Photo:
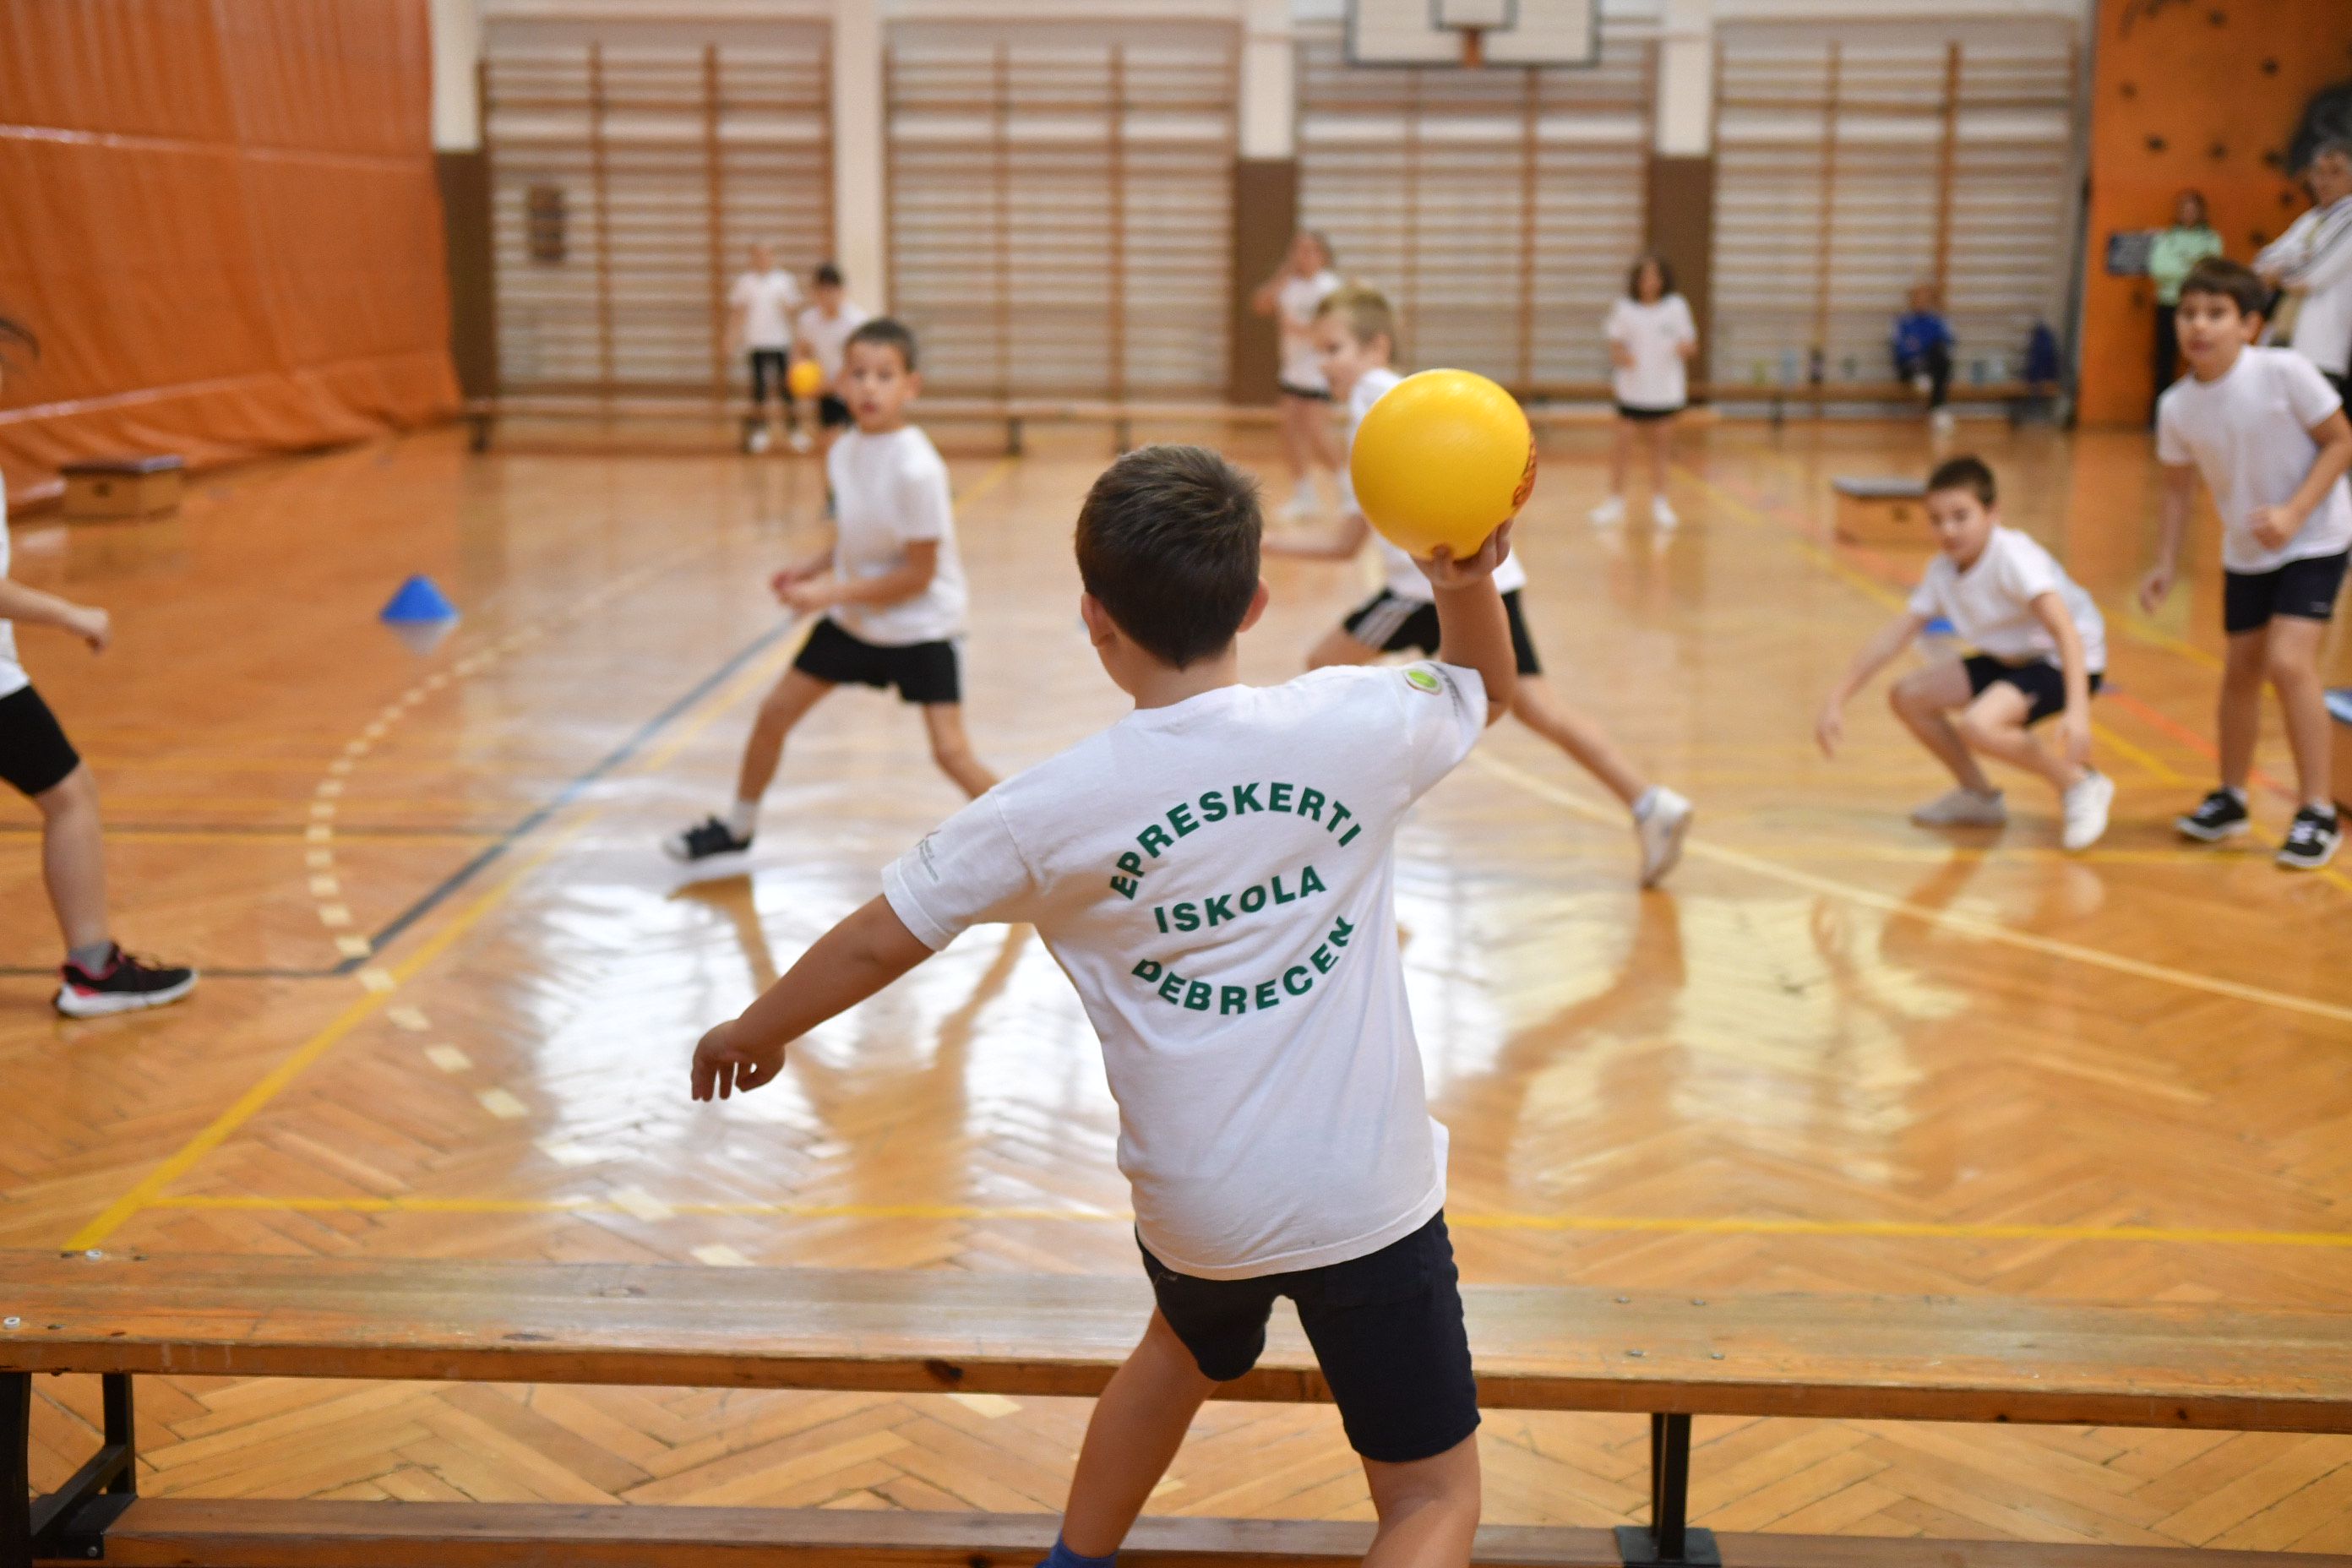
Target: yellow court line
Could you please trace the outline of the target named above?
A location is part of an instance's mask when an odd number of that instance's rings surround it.
[[[2352,1025],[2352,1007],[2239,983],[2020,931],[1990,920],[1914,902],[1844,881],[1780,865],[1764,858],[1695,837],[1686,843],[1685,857],[1706,859],[1805,889],[1911,919],[1962,935],[2169,985]],[[1622,821],[1622,810],[1602,807],[1482,750],[1472,752],[1471,762],[1496,775],[1591,819],[1613,825]]]
[[[437,958],[508,897],[525,879],[601,815],[602,805],[589,808],[388,973],[390,984],[374,985],[281,1061],[201,1131],[68,1238],[68,1250],[97,1247],[144,1207],[156,1206],[167,1189],[254,1116],[305,1070],[385,1005],[392,992]],[[753,664],[700,704],[701,710],[663,744],[645,755],[632,772],[649,772],[666,763],[759,682],[772,678],[773,668],[793,653],[795,644],[788,643]],[[1006,457],[968,488],[962,502],[999,484],[1016,460]]]
[[[1556,1215],[1448,1211],[1448,1226],[1462,1229],[1599,1233],[1807,1236],[1827,1237],[2116,1242],[2352,1248],[2352,1233],[2168,1226],[1674,1216]],[[587,1197],[547,1200],[416,1196],[287,1197],[191,1194],[159,1198],[157,1208],[215,1212],[621,1215],[644,1220],[650,1211],[643,1201],[630,1205]],[[751,1217],[820,1220],[1008,1221],[1130,1225],[1131,1213],[1093,1208],[1000,1207],[951,1205],[793,1204],[738,1201],[659,1204],[669,1215]]]

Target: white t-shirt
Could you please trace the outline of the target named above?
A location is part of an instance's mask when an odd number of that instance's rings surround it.
[[[2299,295],[2292,340],[2293,348],[2323,370],[2342,376],[2352,359],[2352,197],[2344,197],[2326,207],[2314,208],[2299,216],[2281,237],[2257,256],[2257,268],[2276,274],[2283,285]]]
[[[1098,1036],[1121,1121],[1118,1150],[1144,1245],[1173,1269],[1200,1278],[1237,1279],[1336,1264],[1379,1250],[1424,1225],[1444,1205],[1446,1132],[1429,1115],[1395,930],[1392,838],[1409,806],[1465,757],[1486,723],[1486,696],[1475,670],[1427,664],[1320,669],[1276,687],[1223,686],[1169,707],[1137,710],[1110,728],[988,792],[885,870],[884,896],[912,933],[935,950],[974,923],[1029,921],[1072,982]]]
[[[2013,665],[2038,660],[2059,665],[2058,644],[2030,605],[2045,592],[2060,595],[2083,646],[2086,673],[2104,673],[2107,657],[2103,616],[2092,598],[2037,541],[2016,530],[1996,526],[1977,562],[1962,572],[1948,554],[1937,553],[1908,603],[1911,612],[1925,618],[1948,617],[1961,638],[1982,653]]]
[[[950,488],[945,464],[923,431],[911,426],[887,434],[870,435],[852,427],[836,441],[827,457],[828,478],[836,503],[835,573],[845,580],[882,575],[904,564],[908,543],[936,541],[939,547],[935,573],[922,594],[890,605],[837,605],[826,612],[843,629],[870,645],[896,647],[950,639],[963,632],[968,595],[954,533]]]
[[[1280,380],[1285,385],[1305,392],[1327,391],[1328,386],[1314,345],[1312,331],[1316,313],[1324,300],[1341,287],[1341,279],[1328,268],[1308,278],[1288,275],[1276,292],[1277,318],[1280,332]]]
[[[800,302],[800,289],[791,272],[780,268],[764,272],[746,271],[738,277],[730,294],[730,305],[743,312],[743,340],[746,350],[788,350],[792,344],[791,312]]]
[[[1612,368],[1612,394],[1619,404],[1643,409],[1679,409],[1687,403],[1686,364],[1678,346],[1696,342],[1696,323],[1685,299],[1673,292],[1650,304],[1622,296],[1612,305],[1605,322],[1605,335],[1611,342],[1625,344],[1631,351],[1633,365]]]
[[[2223,564],[2231,573],[2261,574],[2296,560],[2332,555],[2352,548],[2352,496],[2340,478],[2284,548],[2269,549],[2253,537],[2246,520],[2254,509],[2286,501],[2309,474],[2318,448],[2308,431],[2342,405],[2341,398],[2309,361],[2293,350],[2249,346],[2226,374],[2210,383],[2187,375],[2162,395],[2158,406],[2158,457],[2166,466],[2197,465],[2224,523]]]
[[[13,622],[0,617],[0,697],[8,696],[30,684],[29,677],[18,660]],[[5,475],[0,475],[0,579],[5,579],[10,572],[11,544],[6,521],[6,500]]]
[[[1385,591],[1397,597],[1433,603],[1433,592],[1409,553],[1376,533],[1374,538],[1381,554]],[[1383,366],[1368,371],[1355,383],[1347,400],[1345,447],[1351,451],[1355,434],[1374,402],[1403,378],[1394,369]],[[1524,586],[1527,576],[1515,553],[1494,574],[1498,592],[1510,593]],[[1349,464],[1343,461],[1337,473],[1341,514],[1360,514],[1353,493]]]
[[[828,388],[836,384],[840,376],[846,342],[851,333],[870,318],[867,312],[853,303],[844,300],[836,315],[827,316],[819,306],[813,304],[802,310],[798,319],[798,332],[824,371]]]

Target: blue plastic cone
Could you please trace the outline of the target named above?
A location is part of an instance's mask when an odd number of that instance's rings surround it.
[[[404,583],[379,614],[383,621],[393,625],[447,622],[457,619],[458,612],[449,600],[429,578],[422,574],[414,574]]]

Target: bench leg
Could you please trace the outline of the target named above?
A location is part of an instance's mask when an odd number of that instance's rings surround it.
[[[468,450],[476,455],[487,452],[491,447],[494,418],[485,413],[468,416],[469,432]]]
[[[1018,457],[1024,454],[1024,437],[1023,421],[1018,417],[1012,417],[1007,419],[1005,454],[1009,457]]]
[[[1651,1418],[1651,1525],[1618,1527],[1614,1530],[1622,1562],[1628,1565],[1655,1565],[1659,1568],[1720,1568],[1722,1559],[1712,1531],[1687,1526],[1687,1503],[1692,1419],[1691,1415],[1654,1414]]]
[[[57,1491],[34,1500],[29,1495],[30,1373],[0,1373],[0,1568],[27,1568],[37,1559],[102,1559],[104,1532],[134,1500],[136,1483],[135,1436],[131,1384],[129,1373],[105,1374],[102,1386],[104,1436],[100,1450]]]

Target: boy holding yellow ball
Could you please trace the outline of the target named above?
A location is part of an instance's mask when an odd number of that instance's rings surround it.
[[[1510,711],[1602,783],[1629,810],[1641,855],[1641,887],[1655,886],[1677,863],[1694,815],[1690,802],[1675,791],[1648,782],[1591,717],[1557,701],[1549,690],[1520,605],[1526,574],[1515,554],[1501,563],[1495,579],[1506,609],[1519,679]],[[1439,626],[1427,580],[1405,551],[1375,534],[1356,498],[1348,463],[1339,468],[1342,511],[1336,531],[1317,539],[1268,539],[1265,553],[1301,559],[1349,560],[1370,540],[1377,540],[1384,567],[1384,585],[1309,650],[1309,668],[1368,663],[1387,653],[1435,651]],[[1376,402],[1403,379],[1391,364],[1396,317],[1384,295],[1352,284],[1330,295],[1319,308],[1313,331],[1332,396],[1346,409],[1349,446]]]

